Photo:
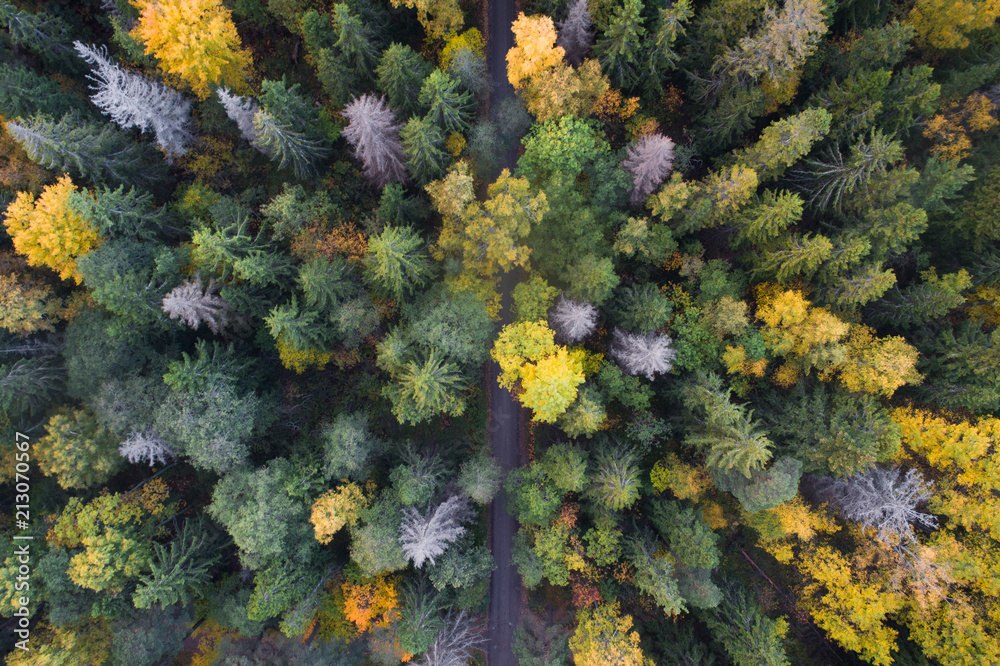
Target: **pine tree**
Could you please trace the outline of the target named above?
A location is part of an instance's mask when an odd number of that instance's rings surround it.
[[[590,49],[594,35],[592,28],[591,16],[587,7],[587,0],[573,0],[570,5],[566,20],[558,24],[558,36],[555,44],[564,49],[566,61],[574,66],[579,66]]]
[[[425,79],[420,91],[419,102],[423,107],[428,109],[426,118],[436,124],[445,133],[462,132],[468,129],[473,101],[471,93],[460,90],[457,82],[441,70],[436,69]]]
[[[318,112],[298,91],[299,83],[288,87],[284,77],[279,81],[263,81],[262,86],[261,107],[254,116],[254,130],[257,138],[252,145],[275,161],[279,161],[279,168],[291,166],[296,176],[301,179],[311,178],[318,172],[319,164],[330,152],[325,138],[318,126],[319,120]]]
[[[383,389],[383,393],[393,404],[393,413],[399,422],[416,424],[440,414],[461,415],[465,408],[465,396],[461,393],[468,387],[456,364],[445,361],[433,350],[422,363],[412,360],[407,362],[395,377],[396,381]]]
[[[621,511],[633,505],[639,499],[639,471],[634,453],[626,449],[618,448],[599,455],[593,471],[591,494],[605,508],[612,511]]]
[[[591,304],[563,297],[559,297],[549,315],[549,322],[560,338],[571,344],[582,340],[595,331],[599,311]]]
[[[393,42],[382,54],[377,69],[377,82],[379,90],[385,94],[390,107],[398,110],[403,118],[419,111],[420,106],[418,98],[424,81],[432,69],[431,65],[409,46]]]
[[[196,330],[204,323],[214,333],[218,335],[227,327],[235,323],[236,317],[230,306],[217,295],[218,288],[214,280],[210,280],[208,285],[203,287],[200,278],[185,282],[168,293],[163,300],[162,309],[172,319],[178,319],[182,323]]]
[[[45,355],[29,358],[22,358],[10,363],[0,364],[0,407],[12,420],[35,415],[61,395],[66,372],[54,356]]]
[[[366,94],[354,100],[344,109],[343,114],[349,120],[349,124],[343,131],[343,135],[352,146],[356,156],[364,166],[366,176],[380,187],[394,180],[403,182],[408,178],[404,164],[405,154],[399,139],[399,125],[395,123],[395,114],[386,104],[384,97],[378,98]]]
[[[156,553],[149,563],[151,574],[141,578],[133,598],[134,605],[138,608],[151,608],[155,603],[165,607],[178,603],[185,604],[194,596],[198,596],[211,578],[210,572],[217,560],[216,544],[207,532],[201,520],[187,519],[178,534],[168,547],[157,543],[152,544]]]
[[[669,336],[652,333],[642,334],[630,333],[617,329],[613,332],[610,354],[628,375],[644,375],[651,381],[659,374],[669,372],[672,367],[672,363],[676,356],[676,350],[671,347],[672,341]]]
[[[805,159],[805,167],[793,171],[791,175],[810,196],[810,204],[819,207],[840,207],[845,196],[859,189],[867,193],[869,183],[877,176],[884,175],[889,165],[900,160],[903,156],[901,144],[875,129],[868,140],[862,138],[851,147],[850,157],[846,161],[838,145],[833,146],[825,155],[824,159]]]
[[[674,44],[677,38],[686,34],[684,25],[695,14],[690,0],[676,0],[670,7],[658,9],[657,22],[653,32],[652,45],[647,44],[648,52],[647,68],[648,66],[647,86],[658,93],[662,91],[663,80],[667,73],[676,67],[680,59],[680,55],[674,50]]]
[[[12,138],[23,147],[31,159],[49,169],[68,172],[74,176],[88,178],[98,183],[117,183],[147,185],[161,181],[164,173],[162,160],[158,160],[141,145],[137,144],[110,125],[98,125],[83,121],[75,114],[67,114],[56,122],[39,115],[26,120],[6,122],[6,127]]]
[[[89,192],[74,191],[69,196],[69,206],[81,214],[102,236],[113,238],[127,238],[145,240],[156,240],[170,219],[170,211],[165,207],[156,209],[153,194],[136,188],[120,186],[115,190],[103,185]]]
[[[96,85],[91,87],[95,91],[91,98],[94,104],[114,122],[124,129],[138,128],[142,132],[152,128],[160,147],[170,158],[182,155],[187,151],[187,143],[192,139],[190,110],[191,102],[186,100],[177,92],[160,83],[151,81],[140,75],[128,72],[109,60],[106,47],[96,48],[78,41],[73,43],[80,57],[94,67],[94,72],[88,76]]]
[[[150,467],[154,467],[158,464],[166,464],[168,460],[175,458],[176,454],[170,445],[166,443],[156,431],[151,429],[132,432],[125,441],[120,444],[118,451],[121,456],[128,459],[130,463],[148,462]]]
[[[888,468],[875,468],[846,479],[827,480],[822,486],[820,492],[822,497],[836,505],[847,519],[861,523],[864,527],[875,531],[877,539],[893,547],[900,547],[917,540],[912,525],[917,524],[932,529],[937,527],[937,517],[916,511],[917,505],[932,497],[931,484],[925,480],[919,471],[910,468],[904,476],[898,467]]]
[[[341,59],[354,71],[366,75],[374,71],[378,57],[377,51],[371,40],[371,31],[358,15],[352,14],[348,5],[343,3],[333,4],[332,21],[334,32],[337,38],[333,46],[340,52]]]
[[[623,4],[615,10],[601,40],[595,45],[595,52],[603,69],[618,88],[631,89],[638,83],[640,72],[639,64],[641,59],[642,41],[645,31],[642,14],[643,6],[641,0],[625,0]]]
[[[674,151],[674,143],[667,137],[657,133],[642,137],[628,148],[627,157],[622,164],[623,168],[632,175],[634,183],[630,199],[632,206],[639,206],[664,182],[672,167]]]
[[[450,157],[444,149],[444,138],[438,126],[431,121],[429,117],[421,118],[413,117],[406,124],[400,133],[404,149],[407,155],[409,170],[419,183],[425,184],[442,174]]]
[[[0,20],[5,26],[12,42],[16,45],[25,47],[42,57],[48,64],[73,63],[73,51],[69,44],[70,26],[61,18],[41,12],[33,14],[29,12],[19,10],[13,3],[6,0],[0,0]]]
[[[59,117],[81,107],[81,99],[64,91],[55,81],[45,76],[40,75],[25,67],[10,63],[1,63],[0,68],[0,113],[8,118],[27,117],[37,113],[51,117]]]
[[[804,208],[804,202],[798,194],[786,190],[779,192],[765,189],[753,205],[740,212],[734,245],[740,246],[749,245],[764,245],[776,239],[789,227],[795,224],[801,219]]]
[[[814,236],[793,234],[786,237],[775,247],[770,248],[765,252],[755,255],[756,262],[755,273],[774,277],[780,282],[786,282],[800,275],[811,277],[827,259],[831,257],[833,246],[828,238],[819,234]]]
[[[878,299],[896,284],[896,273],[890,269],[883,269],[881,264],[869,264],[856,270],[849,275],[843,276],[828,289],[827,302],[832,302],[841,307],[849,307],[862,306]]]
[[[419,233],[410,227],[396,227],[386,226],[380,234],[370,237],[366,248],[365,261],[366,276],[369,282],[398,300],[424,284],[430,275],[431,269],[429,258],[424,248],[425,244]]]
[[[258,138],[258,133],[254,125],[254,119],[259,109],[258,104],[251,98],[231,94],[228,88],[220,87],[215,90],[229,118],[235,122],[246,140],[255,145]]]
[[[434,565],[435,558],[444,553],[448,546],[466,531],[462,523],[472,518],[467,499],[459,495],[454,495],[433,509],[429,509],[425,515],[421,515],[417,510],[411,507],[403,507],[403,519],[400,528],[399,540],[405,555],[419,570],[427,560]]]
[[[763,132],[755,144],[736,153],[736,161],[757,171],[760,182],[765,182],[780,177],[786,169],[808,153],[814,145],[826,135],[830,128],[831,116],[825,109],[809,109],[796,115],[773,122]]]
[[[746,74],[753,78],[764,77],[775,83],[800,68],[814,51],[828,28],[824,19],[822,3],[817,0],[788,0],[778,12],[769,7],[765,13],[765,24],[755,35],[742,37],[737,48],[730,50],[721,57],[732,72]]]

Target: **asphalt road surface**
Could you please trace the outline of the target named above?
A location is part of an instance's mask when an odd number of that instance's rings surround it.
[[[491,514],[492,534],[492,551],[497,567],[491,578],[488,624],[487,662],[489,666],[515,666],[518,662],[512,651],[513,631],[518,624],[522,585],[520,577],[511,559],[512,540],[518,529],[517,523],[507,510],[506,496],[502,491],[492,504]],[[496,380],[499,369],[495,362],[490,361],[488,376],[490,396],[489,434],[494,455],[505,472],[518,467],[520,463],[520,441],[521,408],[508,391],[499,387]],[[511,26],[515,17],[514,0],[489,0],[487,43],[487,65],[492,83],[491,106],[514,92],[506,77],[506,53],[513,45]],[[502,324],[510,323],[511,318],[511,292],[518,279],[514,272],[503,275],[501,286],[503,297]],[[516,159],[516,149],[510,149],[503,154],[501,167],[513,169]]]

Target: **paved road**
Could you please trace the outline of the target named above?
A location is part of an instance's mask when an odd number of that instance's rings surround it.
[[[512,540],[518,528],[517,521],[507,512],[505,495],[501,493],[493,503],[491,512],[492,538],[492,550],[497,566],[491,578],[487,658],[488,666],[516,666],[518,662],[511,649],[514,628],[518,625],[522,584],[520,576],[511,560]],[[490,393],[489,434],[494,455],[504,470],[508,471],[520,465],[520,435],[521,409],[508,391],[499,387],[496,381],[498,366],[491,361],[487,379]],[[513,34],[510,27],[515,17],[514,0],[489,0],[487,43],[487,62],[492,84],[491,106],[504,97],[514,93],[506,77],[506,53],[513,45]],[[503,310],[502,323],[509,323],[511,318],[511,292],[517,280],[516,274],[510,273],[502,277]],[[503,154],[501,168],[513,168],[517,152],[512,148]]]

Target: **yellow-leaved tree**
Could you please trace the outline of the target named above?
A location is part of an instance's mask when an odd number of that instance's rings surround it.
[[[392,0],[392,6],[397,7],[403,6],[416,10],[418,19],[430,39],[443,39],[460,31],[464,24],[464,16],[457,0]]]
[[[780,385],[787,386],[794,384],[802,373],[807,374],[814,368],[825,374],[846,360],[846,348],[840,341],[848,334],[850,326],[826,310],[814,307],[798,291],[788,290],[780,293],[765,303],[759,303],[758,317],[766,323],[762,333],[769,350],[785,359],[785,363],[775,374],[774,381]]]
[[[525,16],[522,12],[512,26],[515,37],[515,46],[506,54],[508,78],[513,87],[522,94],[527,108],[541,121],[568,115],[581,117],[591,114],[598,100],[610,89],[610,82],[601,72],[599,63],[592,59],[585,60],[576,70],[563,61],[565,53],[564,48],[555,46],[556,32],[551,18],[547,16]]]
[[[359,486],[353,483],[348,483],[336,489],[328,491],[316,499],[312,506],[310,522],[313,525],[316,539],[322,544],[328,544],[332,539],[334,534],[346,525],[353,525],[357,523],[362,509],[367,505],[367,501]]]
[[[71,195],[77,190],[69,177],[65,175],[55,183],[45,188],[37,200],[29,193],[21,192],[6,210],[4,222],[17,252],[26,257],[30,266],[46,266],[58,273],[62,279],[73,279],[78,283],[83,279],[77,271],[75,259],[92,251],[100,244],[101,238],[96,229],[78,212],[70,204]]]
[[[578,626],[574,634],[569,640],[569,646],[577,666],[606,666],[610,664],[617,666],[652,666],[652,661],[645,657],[641,650],[639,634],[632,630],[633,620],[630,615],[621,615],[617,602],[610,604],[604,604],[592,609],[583,609],[578,614]]]
[[[876,338],[873,330],[866,326],[856,325],[851,327],[850,335],[847,341],[847,359],[840,369],[840,381],[850,390],[891,397],[895,390],[904,385],[919,383],[922,377],[916,370],[918,351],[903,338],[899,336]]]
[[[156,57],[168,76],[191,88],[200,99],[206,99],[220,85],[242,94],[249,92],[247,77],[252,63],[249,51],[243,48],[229,9],[219,0],[131,0],[140,12],[139,20],[131,35],[144,45],[147,53]]]
[[[578,393],[578,386],[584,381],[583,352],[571,351],[554,343],[555,332],[543,321],[530,322],[519,322],[503,328],[490,354],[502,368],[497,382],[505,388],[515,390],[521,403],[534,410],[533,420],[548,423],[553,422],[570,407]]]
[[[1000,0],[917,0],[909,16],[910,21],[917,30],[919,40],[922,44],[938,49],[947,49],[964,48],[970,44],[966,34],[972,31],[989,27],[1000,14]]]

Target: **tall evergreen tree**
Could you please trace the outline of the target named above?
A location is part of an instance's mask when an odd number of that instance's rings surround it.
[[[305,179],[312,177],[318,172],[320,163],[330,152],[319,124],[318,110],[298,92],[299,84],[288,86],[284,76],[281,81],[266,81],[262,82],[261,109],[254,115],[254,129],[257,135],[254,145],[272,159],[279,162],[279,168],[291,167],[298,178]]]
[[[616,9],[604,31],[604,36],[596,44],[595,51],[603,70],[617,87],[623,89],[630,89],[638,84],[640,75],[640,65],[643,40],[646,30],[643,26],[644,19],[642,15],[643,7],[641,0],[624,0],[623,4]]]
[[[419,96],[422,85],[433,67],[409,46],[393,42],[382,54],[377,69],[377,82],[379,90],[386,95],[390,107],[398,110],[403,118],[420,110]]]
[[[420,183],[425,184],[439,176],[443,173],[450,157],[444,150],[444,138],[439,127],[428,118],[419,118],[415,117],[410,119],[402,129],[400,133],[404,148],[408,158],[408,166],[415,179]]]
[[[460,90],[457,82],[441,70],[435,70],[424,80],[419,97],[420,104],[428,110],[426,117],[436,124],[446,133],[465,131],[468,127],[472,109],[473,99],[470,93]]]
[[[148,185],[162,181],[164,174],[163,162],[144,146],[134,142],[110,125],[101,126],[83,121],[76,114],[66,114],[58,122],[36,115],[26,120],[8,121],[6,125],[9,133],[25,150],[31,159],[47,168],[59,171],[67,171],[78,177],[88,178],[98,183]]]

